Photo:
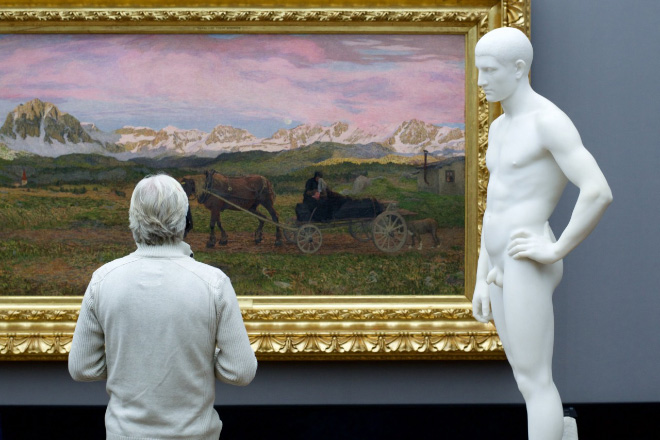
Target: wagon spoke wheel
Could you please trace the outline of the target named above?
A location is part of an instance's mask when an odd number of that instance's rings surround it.
[[[372,226],[370,221],[359,221],[349,223],[348,229],[351,236],[356,240],[362,242],[368,242],[372,240]]]
[[[285,226],[288,226],[282,228],[283,235],[288,243],[296,243],[297,229],[296,219],[292,217],[286,222]],[[296,228],[295,230],[289,228]]]
[[[299,248],[303,253],[313,254],[321,247],[322,241],[322,235],[320,229],[316,226],[312,224],[305,224],[299,228],[296,237],[296,241]]]
[[[407,227],[404,219],[398,212],[386,212],[377,216],[373,223],[372,230],[373,240],[376,247],[380,250],[386,252],[395,252],[401,249],[407,239]]]

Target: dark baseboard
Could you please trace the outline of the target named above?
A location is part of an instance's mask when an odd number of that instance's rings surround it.
[[[526,438],[526,418],[524,405],[368,405],[359,406],[333,405],[329,406],[224,406],[216,408],[224,424],[221,440],[385,440],[466,439],[513,440]],[[104,407],[36,406],[1,406],[0,411],[0,440],[65,439],[104,439]],[[569,405],[576,408],[580,440],[613,439],[642,440],[658,438],[658,415],[660,411],[660,403],[635,403],[631,404],[581,404]]]

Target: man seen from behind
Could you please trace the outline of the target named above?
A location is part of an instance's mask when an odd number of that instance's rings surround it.
[[[152,439],[218,439],[223,424],[213,406],[215,399],[214,377],[229,384],[248,385],[256,375],[257,363],[243,323],[236,295],[229,279],[222,271],[194,260],[189,245],[183,242],[188,200],[180,184],[169,176],[163,174],[144,178],[134,190],[129,211],[129,225],[138,249],[129,255],[106,264],[94,272],[84,297],[74,335],[68,364],[71,376],[78,381],[107,380],[106,389],[110,397],[105,418],[107,440]]]

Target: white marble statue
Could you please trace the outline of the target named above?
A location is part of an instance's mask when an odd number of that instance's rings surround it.
[[[490,127],[486,164],[490,173],[473,302],[473,317],[482,322],[494,321],[516,381],[526,403],[528,418],[528,435],[531,440],[561,440],[564,423],[562,404],[551,375],[554,335],[553,292],[562,278],[562,259],[592,231],[613,199],[610,189],[593,156],[586,150],[574,125],[564,112],[532,89],[528,77],[533,51],[528,38],[521,32],[512,28],[500,28],[487,33],[477,44],[475,52],[478,82],[489,102],[500,102],[504,112]],[[568,181],[579,187],[579,195],[570,220],[560,237],[556,240],[548,221]]]

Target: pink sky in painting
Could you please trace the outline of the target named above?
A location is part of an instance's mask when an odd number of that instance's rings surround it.
[[[143,125],[159,128],[168,125],[209,130],[220,123],[248,129],[256,135],[267,136],[279,128],[287,128],[304,123],[329,123],[344,121],[364,128],[379,127],[384,129],[414,118],[430,123],[460,126],[464,123],[464,40],[462,36],[392,35],[232,35],[219,36],[197,35],[81,35],[7,35],[0,38],[0,118],[21,103],[36,98],[55,103],[61,109],[84,121],[93,122],[107,131],[126,125]]]

